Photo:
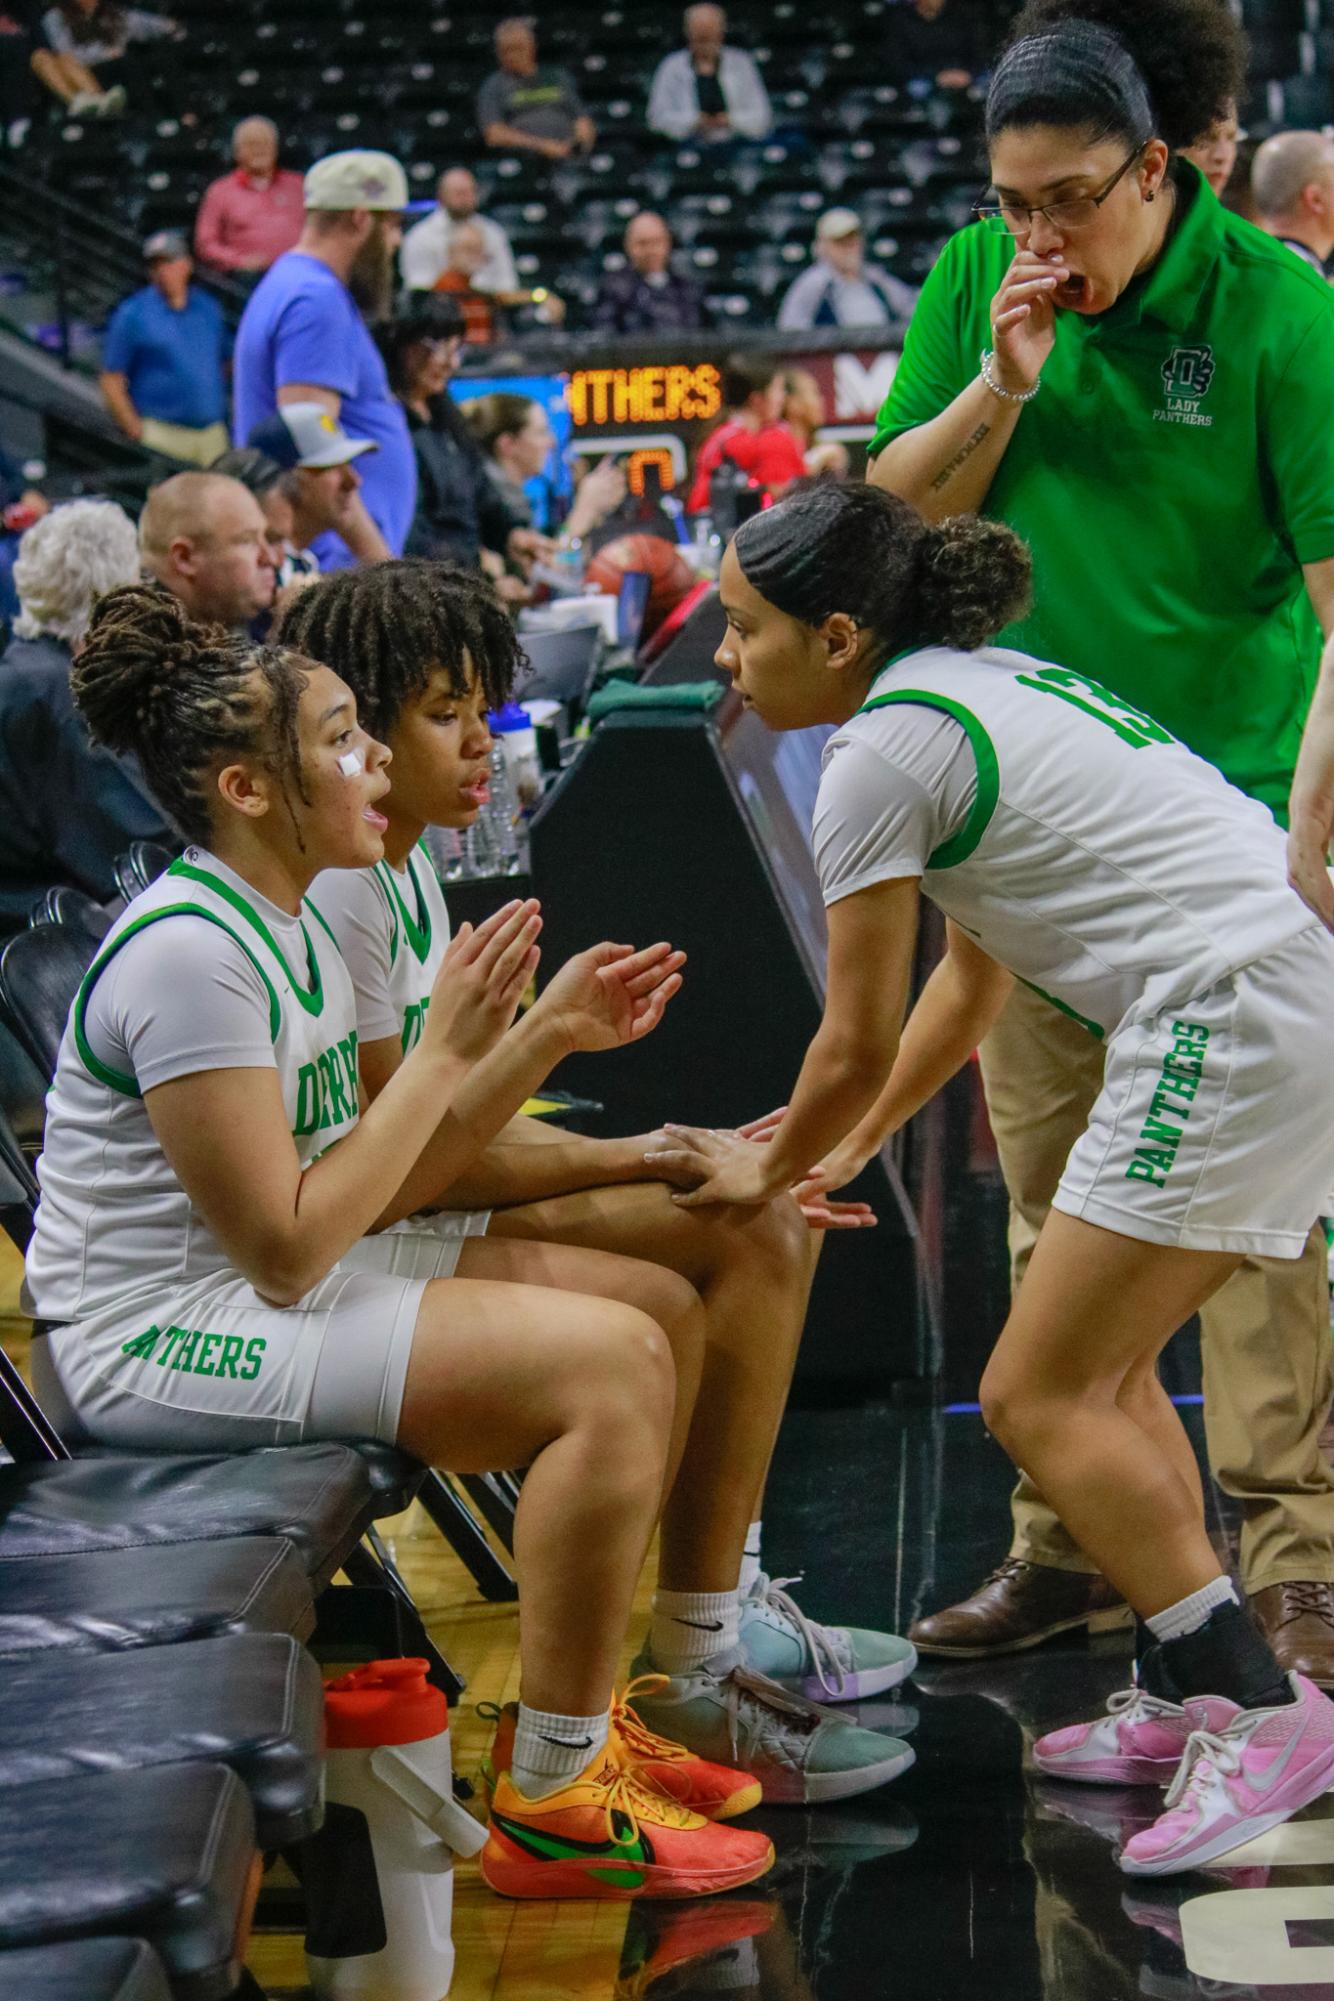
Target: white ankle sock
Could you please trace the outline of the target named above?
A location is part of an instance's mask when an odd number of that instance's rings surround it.
[[[1168,1642],[1184,1637],[1201,1629],[1215,1609],[1226,1604],[1240,1604],[1240,1598],[1229,1577],[1220,1576],[1201,1589],[1147,1619],[1145,1623],[1159,1642]]]
[[[550,1795],[583,1771],[607,1741],[609,1726],[608,1712],[586,1717],[536,1711],[520,1703],[510,1774],[513,1783],[524,1796],[532,1801]]]
[[[661,1591],[655,1592],[647,1650],[654,1669],[667,1674],[687,1673],[718,1653],[735,1649],[739,1643],[739,1596],[736,1591],[710,1594]]]
[[[756,1519],[748,1528],[740,1571],[738,1587],[739,1594],[743,1599],[749,1595],[762,1570],[761,1548],[762,1536],[762,1520]]]

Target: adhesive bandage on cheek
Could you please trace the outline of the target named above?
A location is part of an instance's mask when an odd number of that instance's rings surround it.
[[[338,766],[343,775],[350,780],[362,774],[365,769],[365,759],[363,751],[355,750],[341,755],[338,760]]]

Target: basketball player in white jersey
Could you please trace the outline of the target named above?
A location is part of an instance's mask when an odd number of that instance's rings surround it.
[[[678,1420],[686,1425],[681,1467],[664,1510],[653,1622],[641,1667],[660,1681],[635,1696],[636,1712],[700,1754],[752,1771],[770,1803],[845,1798],[893,1778],[913,1761],[905,1743],[831,1719],[815,1704],[860,1699],[897,1685],[914,1666],[914,1649],[894,1635],[814,1624],[763,1574],[737,1588],[743,1548],[788,1390],[815,1263],[812,1234],[786,1195],[748,1219],[686,1214],[673,1206],[660,1169],[645,1163],[646,1138],[613,1141],[563,1134],[518,1114],[525,1097],[545,1081],[543,1023],[560,1003],[557,981],[506,1039],[514,1049],[512,1119],[484,1152],[452,1127],[424,1151],[415,1180],[424,1202],[456,1210],[431,1219],[463,1237],[459,1273],[598,1293],[641,1307],[667,1330],[677,1360]],[[397,1073],[423,1029],[435,968],[450,936],[444,895],[420,839],[430,823],[464,827],[477,817],[490,769],[486,709],[504,702],[519,658],[514,628],[482,578],[438,564],[404,561],[328,576],[304,592],[289,612],[283,638],[348,680],[362,713],[393,753],[383,861],[364,871],[332,871],[316,879],[310,896],[337,936],[357,993],[361,1079],[373,1100]],[[754,1670],[782,1683],[765,1695]],[[384,1237],[365,1247],[383,1256]]]
[[[381,1437],[445,1468],[529,1467],[516,1517],[523,1688],[511,1771],[498,1784],[482,1868],[492,1886],[514,1896],[685,1896],[753,1880],[773,1858],[764,1836],[716,1825],[645,1788],[608,1734],[613,1671],[670,1460],[675,1374],[663,1330],[646,1314],[605,1298],[453,1276],[460,1240],[418,1227],[409,1259],[391,1231],[383,1255],[347,1259],[369,1233],[418,1207],[403,1187],[447,1112],[485,1133],[504,1089],[503,1036],[537,960],[535,905],[511,905],[442,954],[421,1036],[391,1083],[361,1115],[353,988],[327,930],[303,897],[322,868],[373,866],[383,851],[386,750],[359,726],[352,694],[331,672],[285,649],[248,647],[215,628],[192,627],[174,598],[134,586],[103,599],[73,673],[74,698],[96,741],[139,757],[152,791],[195,847],[119,918],[84,983],[61,1047],[40,1165],[42,1195],[28,1261],[36,1380],[64,1426],[121,1448],[224,1450],[312,1438]],[[653,1028],[679,980],[671,952],[599,946],[562,969],[556,1014],[565,1046],[627,1041]]]
[[[744,525],[726,556],[720,582],[729,625],[717,656],[749,703],[777,730],[833,723],[813,832],[831,931],[826,1009],[787,1108],[763,1144],[693,1132],[678,1135],[676,1170],[693,1162],[701,1184],[679,1202],[753,1205],[808,1177],[834,1190],[964,1063],[997,1015],[1014,977],[1025,979],[1107,1045],[1105,1081],[981,1385],[988,1425],[1142,1620],[1137,1681],[1099,1722],[1053,1733],[1035,1747],[1042,1771],[1091,1782],[1171,1784],[1163,1816],[1125,1845],[1120,1865],[1131,1874],[1163,1874],[1196,1867],[1288,1817],[1334,1780],[1334,1706],[1307,1680],[1282,1675],[1208,1540],[1195,1456],[1154,1368],[1164,1344],[1247,1254],[1296,1257],[1334,1182],[1334,943],[1287,884],[1284,839],[1268,815],[1146,716],[1082,675],[986,644],[1028,601],[1028,553],[1008,529],[966,516],[931,528],[904,502],[872,489],[817,486]],[[920,896],[946,912],[950,949],[904,1025]]]

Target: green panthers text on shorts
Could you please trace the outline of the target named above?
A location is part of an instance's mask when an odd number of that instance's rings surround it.
[[[1203,1071],[1204,1053],[1211,1031],[1202,1025],[1179,1021],[1172,1022],[1173,1046],[1163,1065],[1133,1159],[1126,1171],[1126,1178],[1163,1186],[1175,1160]]]
[[[228,1377],[242,1381],[253,1381],[260,1372],[267,1343],[263,1337],[253,1337],[244,1342],[241,1337],[188,1329],[172,1324],[164,1332],[155,1325],[122,1346],[122,1353],[144,1359],[155,1358],[158,1366],[202,1376]],[[153,1356],[158,1341],[166,1342],[161,1351]]]

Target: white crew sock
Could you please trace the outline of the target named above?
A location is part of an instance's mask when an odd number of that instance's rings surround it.
[[[749,1595],[762,1571],[761,1547],[762,1541],[762,1520],[757,1519],[748,1527],[739,1578],[738,1589],[742,1599]]]
[[[607,1742],[609,1727],[608,1711],[589,1717],[537,1711],[520,1702],[510,1777],[516,1788],[529,1800],[538,1800],[556,1791],[583,1771]]]
[[[1163,1643],[1182,1638],[1201,1629],[1215,1609],[1226,1604],[1239,1605],[1241,1601],[1232,1581],[1225,1574],[1213,1580],[1199,1590],[1147,1619],[1145,1623],[1158,1641]]]
[[[716,1654],[736,1649],[739,1644],[740,1603],[737,1591],[710,1594],[658,1591],[653,1596],[653,1612],[648,1641],[648,1653],[653,1667],[660,1672],[673,1675],[689,1673]]]

